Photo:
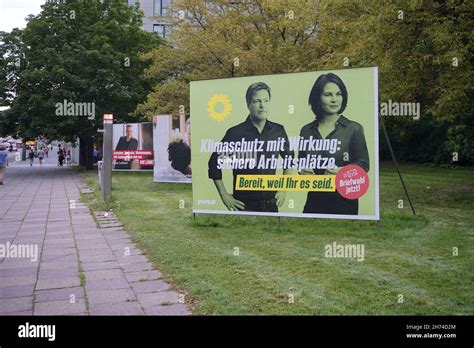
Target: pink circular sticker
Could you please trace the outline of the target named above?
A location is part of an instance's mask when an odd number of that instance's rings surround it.
[[[364,195],[367,191],[369,186],[369,179],[367,174],[364,169],[359,166],[355,165],[348,165],[343,167],[342,167],[336,175],[336,188],[340,195],[347,199],[357,199]]]

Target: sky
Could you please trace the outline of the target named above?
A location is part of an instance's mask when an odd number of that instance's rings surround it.
[[[41,9],[41,5],[45,3],[45,0],[0,0],[0,31],[4,31],[9,32],[14,28],[25,28],[26,24],[25,18],[30,14],[36,15],[40,13]]]

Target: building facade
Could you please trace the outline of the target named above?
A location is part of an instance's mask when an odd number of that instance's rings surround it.
[[[134,6],[137,1],[140,7],[144,14],[143,23],[142,29],[149,32],[154,32],[164,38],[168,35],[170,31],[170,27],[166,23],[163,17],[167,15],[168,13],[169,6],[172,0],[124,0],[130,6]]]

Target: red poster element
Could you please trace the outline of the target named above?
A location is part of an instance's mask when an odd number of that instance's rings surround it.
[[[113,160],[122,160],[126,161],[137,160],[144,160],[145,158],[146,157],[153,156],[153,150],[116,150],[114,151],[113,152]]]
[[[140,160],[139,163],[140,165],[149,166],[153,166],[154,164],[154,160]]]
[[[355,165],[349,165],[341,168],[336,176],[336,188],[340,195],[347,199],[357,199],[364,195],[367,191],[369,186],[369,179],[367,174],[364,169],[359,166]]]

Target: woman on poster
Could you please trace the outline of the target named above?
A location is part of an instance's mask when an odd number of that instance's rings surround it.
[[[369,156],[362,125],[349,119],[342,115],[347,105],[348,97],[346,86],[338,76],[332,73],[327,73],[318,77],[313,86],[309,96],[309,104],[315,116],[315,120],[303,127],[300,132],[301,139],[337,139],[338,146],[336,151],[321,150],[317,151],[300,151],[298,157],[303,158],[309,155],[320,155],[326,157],[333,157],[335,161],[335,167],[328,169],[309,168],[301,170],[299,174],[315,174],[319,175],[328,174],[336,175],[341,167],[351,164],[359,166],[367,172],[369,171]],[[333,192],[308,192],[303,213],[324,214],[358,215],[359,206],[358,199],[345,199],[337,190]]]

